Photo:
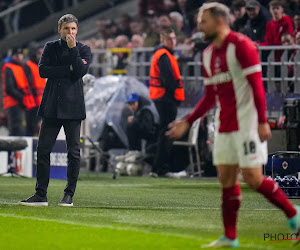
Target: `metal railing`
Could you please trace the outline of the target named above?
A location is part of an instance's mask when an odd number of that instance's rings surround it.
[[[266,92],[271,93],[277,92],[284,93],[290,92],[291,84],[292,82],[294,85],[294,93],[300,94],[300,46],[260,46],[259,51],[263,72],[263,81],[265,82]],[[192,56],[184,56],[191,53],[190,52],[187,47],[175,48],[175,55],[178,59],[184,85],[188,87],[192,83],[198,86],[203,85],[203,77],[201,71],[201,52],[197,52]],[[145,83],[149,78],[149,72],[154,48],[137,48],[131,50],[127,59],[127,65],[122,72],[135,77]],[[93,50],[93,59],[90,68],[91,73],[97,76],[103,76],[112,73],[117,64],[118,58],[118,52],[120,52],[120,48],[117,50]],[[279,61],[275,61],[275,52],[282,54]],[[290,60],[292,54],[293,61]],[[292,75],[289,74],[293,71]]]

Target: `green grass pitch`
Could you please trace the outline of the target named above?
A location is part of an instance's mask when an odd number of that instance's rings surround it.
[[[17,202],[30,196],[34,191],[35,179],[30,179],[7,177],[0,177],[0,249],[103,249],[152,249],[156,250],[181,249],[201,249],[202,245],[211,242],[223,234],[220,205],[220,186],[216,179],[180,179],[180,180],[144,177],[118,177],[116,181],[108,174],[89,175],[81,174],[74,199],[74,208],[61,207],[57,205],[62,196],[66,181],[56,180],[51,180],[48,191],[48,197],[49,207],[39,208],[19,206]],[[243,200],[239,215],[238,232],[241,249],[293,249],[291,241],[274,241],[264,240],[264,234],[289,233],[285,215],[243,184],[242,186]],[[300,204],[300,200],[291,200],[296,204]]]

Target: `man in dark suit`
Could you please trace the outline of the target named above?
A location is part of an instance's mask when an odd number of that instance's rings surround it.
[[[49,181],[50,169],[50,154],[59,132],[62,126],[64,127],[68,156],[67,183],[62,200],[59,203],[60,206],[73,206],[72,198],[75,192],[80,166],[80,131],[81,121],[86,118],[83,90],[83,86],[82,77],[87,73],[91,58],[91,52],[89,47],[75,40],[78,28],[78,21],[76,17],[70,14],[61,17],[58,22],[58,32],[61,36],[60,40],[48,42],[45,46],[39,64],[39,71],[41,78],[48,78],[44,91],[38,115],[42,117],[42,122],[37,149],[37,174],[36,193],[29,198],[20,202],[19,205],[36,206],[48,206],[46,194]]]

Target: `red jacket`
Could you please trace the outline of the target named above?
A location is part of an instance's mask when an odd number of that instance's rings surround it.
[[[267,23],[265,37],[263,42],[258,44],[265,46],[272,45],[282,45],[281,38],[282,34],[286,33],[290,33],[294,36],[293,20],[294,19],[288,16],[282,16],[281,20],[276,21],[272,20]],[[277,53],[275,53],[275,61],[280,61],[280,56],[281,58],[282,51],[277,51]]]

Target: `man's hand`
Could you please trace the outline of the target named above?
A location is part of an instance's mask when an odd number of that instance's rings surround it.
[[[183,136],[186,131],[187,131],[189,127],[189,123],[187,121],[183,120],[178,120],[169,124],[169,129],[166,133],[166,136],[173,139],[177,139]]]
[[[66,41],[69,48],[77,47],[76,46],[76,40],[74,36],[70,34],[67,34],[66,37]]]
[[[258,128],[258,132],[261,142],[268,140],[271,138],[271,132],[270,127],[268,123],[259,123]]]
[[[82,61],[86,66],[87,63],[85,59],[82,59]]]
[[[129,116],[128,119],[128,123],[132,123],[134,119],[134,116]]]

